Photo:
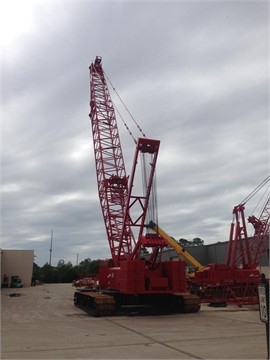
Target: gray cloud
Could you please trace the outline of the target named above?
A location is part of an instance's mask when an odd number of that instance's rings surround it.
[[[157,1],[135,2],[109,1],[91,2],[49,2],[25,5],[25,14],[22,7],[21,19],[29,18],[30,27],[17,23],[17,36],[4,45],[2,72],[3,83],[2,207],[2,248],[35,249],[37,263],[42,266],[49,258],[51,229],[54,230],[53,264],[62,259],[75,263],[77,253],[80,260],[89,257],[93,259],[110,256],[97,193],[96,177],[89,119],[89,80],[88,67],[97,54],[103,56],[103,67],[119,93],[147,136],[161,140],[157,171],[159,221],[162,228],[177,238],[201,237],[208,243],[227,240],[232,207],[248,195],[269,173],[268,151],[269,85],[269,51],[268,46],[269,6],[267,2]],[[131,168],[135,145],[119,119],[121,138],[128,174]],[[136,138],[140,134],[123,111],[125,120]],[[121,108],[115,93],[110,91],[116,106]]]

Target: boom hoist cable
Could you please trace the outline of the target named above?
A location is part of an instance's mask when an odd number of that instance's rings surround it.
[[[154,175],[151,192],[149,200],[146,218],[147,225],[150,221],[154,221],[157,225],[158,221],[158,214],[157,193],[156,176]],[[140,155],[141,161],[140,160],[141,165],[142,183],[143,191],[145,195],[147,191],[147,182],[149,178],[149,168],[148,164],[151,164],[152,160],[150,155],[146,152],[142,152]],[[132,120],[139,132],[143,138],[148,138],[144,132],[126,105],[113,84],[106,72],[103,70],[104,75],[119,100]],[[137,141],[134,136],[132,132],[114,102],[113,103],[114,107],[118,115],[129,134],[132,138],[135,144],[137,144]],[[146,227],[146,233],[152,233],[152,230],[148,227]]]
[[[105,70],[104,72],[104,76],[105,75],[112,88],[116,94],[118,98],[126,110],[129,115],[144,138],[146,138],[146,136],[145,134],[133,116],[127,107],[117,91],[106,73],[105,74]],[[128,126],[127,125],[123,119],[119,112],[119,114],[126,128],[129,130]],[[133,136],[133,134],[129,131],[133,139],[136,139]],[[115,104],[114,105],[115,107]],[[136,140],[135,141],[136,143]]]
[[[258,193],[258,191],[262,189],[266,184],[270,182],[270,176],[267,176],[251,193],[239,204],[241,204],[245,205],[252,197]]]

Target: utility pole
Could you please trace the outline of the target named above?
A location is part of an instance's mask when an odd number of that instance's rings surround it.
[[[53,236],[53,229],[51,232],[51,241],[50,248],[49,252],[50,250],[50,255],[49,264],[51,267],[52,250],[52,246]]]

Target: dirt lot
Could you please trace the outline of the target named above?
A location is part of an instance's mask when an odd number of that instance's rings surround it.
[[[69,284],[51,284],[19,289],[1,289],[2,305],[2,322],[1,333],[2,337],[1,358],[6,359],[267,359],[265,324],[260,321],[258,309],[239,308],[232,306],[225,308],[213,308],[203,305],[201,311],[196,314],[184,314],[157,316],[144,316],[132,317],[128,316],[93,318],[73,306],[73,296],[74,288]],[[16,292],[21,296],[8,296]]]

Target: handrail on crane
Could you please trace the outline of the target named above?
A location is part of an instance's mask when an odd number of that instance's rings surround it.
[[[202,264],[201,264],[187,251],[169,235],[156,224],[152,221],[151,220],[147,226],[147,228],[149,228],[158,234],[166,240],[167,240],[168,244],[174,249],[179,256],[183,257],[188,264],[193,267],[196,268],[196,271],[203,271],[204,267]]]

